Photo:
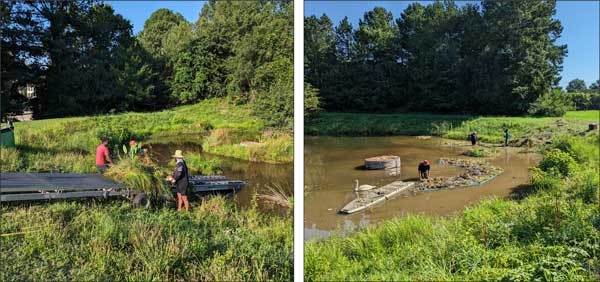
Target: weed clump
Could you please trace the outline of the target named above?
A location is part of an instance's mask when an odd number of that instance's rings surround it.
[[[119,182],[122,182],[127,187],[154,196],[171,195],[170,187],[165,180],[166,172],[153,163],[147,164],[142,163],[137,156],[133,158],[124,158],[116,164],[108,169],[105,175]]]

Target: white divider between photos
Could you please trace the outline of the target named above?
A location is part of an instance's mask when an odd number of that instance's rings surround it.
[[[304,240],[303,236],[304,224],[304,156],[304,92],[304,31],[304,5],[303,1],[294,1],[294,135],[294,219],[294,281],[299,282],[304,281]]]

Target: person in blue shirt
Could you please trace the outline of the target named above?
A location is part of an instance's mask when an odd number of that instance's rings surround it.
[[[510,135],[508,129],[505,129],[504,132],[505,134],[504,135],[505,143],[504,141],[504,146],[508,146],[508,141],[510,137]]]

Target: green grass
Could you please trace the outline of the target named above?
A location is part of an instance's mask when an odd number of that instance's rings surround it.
[[[291,133],[286,133],[288,138],[264,133],[272,131],[266,129],[260,119],[252,115],[250,107],[242,105],[234,105],[230,100],[210,99],[197,104],[153,113],[129,113],[105,116],[53,119],[15,123],[15,135],[17,150],[2,148],[0,156],[3,171],[47,171],[58,168],[65,172],[91,173],[96,171],[94,163],[94,153],[100,137],[105,136],[110,138],[110,148],[113,155],[121,154],[121,144],[125,144],[132,138],[139,142],[172,143],[190,142],[209,145],[204,149],[214,154],[247,160],[277,163],[293,161],[293,139],[289,137]],[[253,158],[251,150],[238,145],[243,141],[255,141],[275,145],[262,147],[264,151],[260,158]],[[219,136],[223,132],[227,132],[227,138],[217,144],[208,142],[214,136]]]
[[[0,207],[0,281],[12,280],[137,281],[248,281],[267,280],[292,281],[292,221],[290,215],[278,216],[259,212],[257,202],[246,209],[237,209],[231,200],[215,196],[199,204],[192,203],[191,213],[178,213],[167,207],[153,210],[133,210],[129,202],[62,202]],[[293,141],[289,132],[274,134],[245,106],[237,106],[226,100],[211,99],[198,104],[154,113],[129,113],[105,116],[68,118],[15,123],[16,148],[0,148],[0,167],[2,172],[15,171],[47,171],[58,168],[63,172],[95,173],[94,154],[101,135],[111,138],[110,150],[117,162],[105,175],[123,182],[130,188],[161,195],[166,188],[164,178],[167,171],[145,156],[133,159],[123,152],[121,146],[133,138],[142,144],[157,143],[191,143],[208,145],[205,151],[225,156],[242,158],[248,161],[291,162]],[[225,168],[222,161],[188,153],[187,158],[190,171],[208,174],[219,173]],[[241,146],[235,150],[228,149],[243,141],[261,142],[261,158],[251,160],[252,150]]]
[[[405,114],[372,114],[350,113],[321,113],[306,123],[305,128],[305,134],[310,135],[329,135],[338,136],[342,135],[357,136],[388,135],[439,135],[450,129],[458,126],[464,121],[468,120],[471,117],[456,115]]]
[[[293,269],[292,250],[292,218],[264,215],[255,209],[239,210],[230,201],[220,197],[212,197],[199,205],[193,204],[190,213],[178,213],[170,209],[147,210],[133,209],[127,202],[67,202],[1,207],[0,224],[0,281],[25,280],[54,281],[58,280],[91,281],[260,281],[266,280],[291,281]]]
[[[600,120],[600,111],[598,110],[589,110],[587,111],[570,111],[566,113],[564,117],[568,119],[574,119],[581,120],[598,123]]]
[[[578,134],[587,130],[589,121],[598,121],[600,111],[595,110],[591,111],[570,111],[562,118],[510,117],[483,117],[456,115],[410,114],[368,114],[346,113],[321,113],[306,123],[305,133],[309,135],[358,136],[405,135],[430,135],[465,141],[471,132],[476,131],[481,141],[488,143],[502,143],[504,139],[504,129],[508,128],[513,140],[525,138],[539,139],[539,135],[559,136],[566,133],[571,134]]]
[[[246,144],[221,144],[216,146],[212,145],[208,141],[203,144],[203,148],[207,152],[219,155],[224,155],[247,160],[254,162],[281,163],[289,163],[293,161],[293,137],[287,133],[273,137],[261,138],[256,143]]]
[[[588,281],[600,279],[600,200],[599,151],[600,139],[597,133],[584,137],[560,136],[547,150],[539,168],[533,170],[531,184],[514,197],[518,200],[500,199],[489,199],[468,208],[459,215],[450,217],[440,217],[413,215],[393,219],[367,228],[347,237],[336,236],[319,241],[308,242],[305,246],[305,278],[309,281],[335,280],[366,281],[381,280],[386,281],[395,280],[410,281],[417,280],[440,281],[488,280],[499,281]],[[555,169],[555,165],[562,166],[566,159],[571,159],[568,173]],[[556,148],[567,155],[557,159]]]

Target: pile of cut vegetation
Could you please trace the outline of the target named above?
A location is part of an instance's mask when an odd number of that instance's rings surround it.
[[[492,179],[503,172],[502,168],[493,165],[485,161],[460,159],[440,158],[439,163],[443,165],[447,165],[458,166],[465,169],[465,171],[459,175],[450,177],[436,177],[423,181],[417,185],[417,190],[422,191],[432,191],[437,190],[480,185]]]

